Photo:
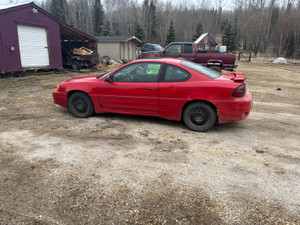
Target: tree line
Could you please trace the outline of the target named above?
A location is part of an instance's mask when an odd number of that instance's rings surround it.
[[[191,0],[164,1],[158,0],[144,0],[142,3],[137,0],[45,0],[41,3],[41,7],[48,11],[59,19],[76,28],[93,36],[134,35],[145,42],[151,42],[160,44],[164,46],[172,41],[194,41],[204,32],[208,32],[221,44],[226,45],[229,52],[244,51],[248,51],[267,55],[300,58],[300,0],[293,2],[289,0],[284,4],[275,0],[234,0],[234,5],[231,10],[224,10],[225,0],[216,0],[213,2],[206,0],[191,1]]]

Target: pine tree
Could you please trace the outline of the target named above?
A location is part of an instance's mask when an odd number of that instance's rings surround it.
[[[149,2],[148,0],[144,0],[143,5],[143,22],[142,20],[144,29],[145,33],[144,31],[145,36],[144,37],[147,42],[150,38],[149,36],[150,36],[149,30],[150,28],[150,19],[149,15],[150,9]]]
[[[94,30],[93,28],[94,34],[95,36],[99,36],[102,35],[102,31],[104,20],[104,13],[103,6],[101,2],[101,0],[95,0],[93,7],[93,20]]]
[[[144,32],[143,28],[140,23],[136,22],[135,28],[135,32],[134,34],[138,39],[143,40],[144,38]]]
[[[192,41],[196,41],[200,36],[203,32],[202,23],[201,22],[197,22],[199,23],[197,24],[195,32],[192,38]]]
[[[107,19],[104,24],[103,31],[103,36],[113,36],[114,32],[113,33],[111,23],[109,19]]]
[[[156,37],[156,7],[153,1],[154,0],[151,0],[149,9],[150,25],[150,29],[149,31],[150,35],[150,39]]]
[[[67,19],[65,15],[67,15],[67,4],[66,0],[51,0],[50,9],[50,13],[57,18],[63,22],[67,22]]]
[[[273,11],[272,9],[271,20],[271,27],[274,27],[276,24],[278,20],[279,16],[279,11],[278,7],[275,7]]]
[[[236,40],[236,33],[233,27],[232,26],[232,22],[230,21],[226,24],[225,31],[222,37],[222,44],[226,46],[227,46],[227,51],[229,52],[233,52],[237,50],[238,49],[238,45]]]
[[[144,0],[143,5],[143,18],[142,23],[144,30],[144,39],[147,41],[149,41],[155,38],[157,34],[156,12],[156,7],[154,1],[152,0],[149,3],[149,0]]]
[[[170,24],[167,35],[166,36],[166,45],[167,45],[172,42],[175,42],[176,40],[175,29],[173,23],[173,21],[171,21]]]

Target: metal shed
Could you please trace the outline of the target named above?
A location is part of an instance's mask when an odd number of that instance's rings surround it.
[[[201,35],[194,43],[197,43],[200,51],[215,51],[216,47],[218,44],[212,36],[208,33],[205,33]]]
[[[0,5],[0,74],[33,69],[40,69],[44,68],[59,69],[63,68],[62,55],[62,46],[70,48],[86,47],[97,52],[97,39],[94,38],[64,23],[47,12],[32,2],[30,3],[11,5]]]
[[[98,36],[94,37],[98,40],[98,53],[102,56],[107,56],[113,59],[120,59],[133,60],[137,58],[138,56],[136,50],[137,44],[142,44],[142,41],[137,38],[134,36]]]

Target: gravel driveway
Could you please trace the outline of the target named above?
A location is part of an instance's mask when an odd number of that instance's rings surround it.
[[[182,123],[158,118],[111,114],[99,114],[87,119],[74,118],[67,109],[54,105],[51,94],[58,83],[68,78],[82,75],[80,74],[61,74],[39,75],[14,78],[0,79],[0,224],[300,224],[300,65],[276,65],[258,60],[250,63],[240,63],[238,69],[247,75],[247,88],[253,93],[254,107],[249,117],[244,121],[218,125],[208,132],[200,133],[190,131]]]

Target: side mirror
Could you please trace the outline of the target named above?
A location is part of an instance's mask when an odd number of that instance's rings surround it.
[[[107,76],[104,81],[107,82],[112,82],[113,80],[114,74],[110,74],[112,75]]]

